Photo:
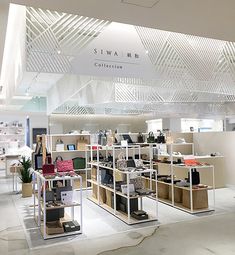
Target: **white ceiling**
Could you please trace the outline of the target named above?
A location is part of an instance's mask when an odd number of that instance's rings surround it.
[[[90,17],[130,24],[160,29],[164,30],[189,34],[231,41],[235,41],[234,25],[235,19],[234,11],[235,9],[235,0],[175,0],[124,0],[81,0],[83,1],[73,0],[68,1],[60,0],[56,0],[56,5],[54,0],[12,0],[12,2],[28,6],[39,7],[43,9],[57,10],[68,13],[72,13]],[[128,2],[133,4],[127,4]]]
[[[235,35],[233,31],[235,2],[227,0],[222,1],[214,0],[195,1],[187,0],[161,0],[157,1],[151,0],[115,0],[94,0],[78,1],[72,0],[68,3],[60,0],[55,1],[58,5],[54,6],[54,1],[14,0],[12,2],[54,10],[62,11],[92,17],[139,25],[135,27],[152,62],[161,77],[161,83],[152,82],[160,90],[156,92],[157,98],[167,103],[178,102],[183,103],[180,108],[183,114],[187,102],[196,103],[203,103],[200,107],[201,113],[205,109],[206,103],[212,101],[217,103],[219,108],[224,108],[219,113],[226,114],[224,102],[234,101],[234,95],[235,63],[229,57],[235,58],[235,44],[180,34],[170,33],[140,26],[152,27],[170,31],[174,31],[231,41],[235,41]],[[25,74],[18,93],[23,95],[29,87],[31,94],[45,95],[48,89],[62,77],[65,72],[57,71],[61,74],[56,74],[51,70],[36,69],[29,68],[30,73]],[[118,107],[117,101],[102,106],[107,112],[128,113],[144,113],[150,111],[156,112],[157,108],[161,114],[166,109],[173,111],[173,104],[166,108],[162,105],[155,104],[150,107],[138,107],[125,101],[130,99],[123,98]],[[40,32],[36,37],[31,38],[32,42],[37,36],[41,38],[40,44],[45,52],[51,53],[47,45],[53,45],[53,41],[47,42],[49,34],[44,42]],[[6,0],[0,3],[5,7],[5,15],[0,26],[4,34],[7,15]],[[45,61],[49,61],[49,57],[41,58],[36,57],[32,60],[42,61],[42,67],[45,68]],[[208,92],[225,94],[223,98],[208,94]],[[162,41],[162,46],[158,40],[165,32],[168,37]],[[74,109],[78,107],[78,112],[86,112],[79,104],[75,104]],[[194,103],[186,113],[195,111],[197,107]],[[208,115],[212,112],[215,106],[208,106]],[[56,52],[52,55],[61,58],[60,53]],[[29,62],[30,50],[28,52],[27,64],[35,62]],[[166,90],[171,90],[172,94],[168,97]],[[94,108],[89,108],[87,113],[94,112]],[[161,33],[156,37],[158,41],[154,40],[155,33]],[[154,41],[154,45],[149,45],[149,41]],[[148,85],[133,83],[128,85]],[[210,91],[202,91],[200,87]],[[33,48],[38,50],[36,43]],[[201,82],[208,80],[208,84]],[[213,11],[211,14],[211,6],[213,6]],[[52,74],[42,73],[46,71]],[[141,103],[137,99],[135,103]],[[64,27],[65,33],[68,28]],[[112,110],[111,104],[115,106]],[[58,65],[58,61],[53,64]],[[51,67],[51,62],[47,64]],[[35,66],[39,66],[36,62]]]
[[[85,0],[81,1],[73,0],[68,1],[60,0],[56,0],[56,5],[54,0],[0,0],[0,72],[4,45],[8,11],[8,5],[10,2],[37,7],[44,9],[56,10],[64,12],[78,14],[90,17],[94,17],[102,19],[136,25],[155,28],[170,31],[180,32],[188,34],[231,41],[235,41],[234,25],[235,21],[235,17],[234,13],[235,7],[235,1],[233,0],[174,0],[124,0]]]

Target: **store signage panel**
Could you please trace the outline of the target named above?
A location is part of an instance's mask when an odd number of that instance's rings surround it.
[[[150,61],[148,56],[134,27],[135,26],[116,23],[111,23],[101,34],[83,49],[77,57],[73,60],[72,64],[74,73],[81,74],[99,76],[131,77],[143,77],[147,76],[149,78],[155,76],[154,68]]]

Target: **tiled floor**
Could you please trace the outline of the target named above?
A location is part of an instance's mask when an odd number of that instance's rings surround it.
[[[230,240],[231,227],[235,224],[235,190],[229,189],[221,189],[216,191],[216,208],[215,212],[206,214],[192,215],[160,203],[159,204],[159,222],[154,222],[129,226],[85,198],[84,193],[84,233],[81,235],[44,241],[37,227],[33,218],[33,202],[32,198],[22,198],[20,194],[17,195],[12,193],[11,179],[6,179],[3,172],[0,173],[0,254],[42,254],[38,252],[43,250],[43,254],[53,254],[57,249],[57,254],[96,254],[103,251],[125,246],[135,245],[140,242],[144,237],[152,234],[160,223],[160,227],[153,236],[148,238],[140,245],[138,245],[138,253],[136,248],[128,249],[122,249],[120,254],[141,254],[143,253],[144,245],[149,244],[154,245],[155,242],[159,244],[157,247],[159,254],[174,254],[166,252],[173,251],[174,245],[178,245],[175,241],[171,245],[167,244],[169,237],[178,240],[184,233],[186,236],[185,240],[191,244],[196,244],[197,239],[202,239],[202,236],[208,233],[215,235],[214,228],[216,232],[225,225],[227,229],[224,229],[226,237],[225,243]],[[153,202],[148,198],[145,202],[146,207],[150,210],[153,208]],[[209,242],[208,251],[204,249],[204,253],[194,253],[197,254],[213,254],[210,250],[214,251]],[[154,254],[155,249],[147,249],[144,254]],[[117,250],[104,253],[105,254],[119,254],[120,249]],[[194,250],[189,253],[184,253],[184,244],[181,244],[180,250],[185,254],[193,254]],[[208,245],[209,240],[206,236],[204,240]],[[190,233],[194,239],[190,241]],[[217,222],[221,222],[220,227]],[[226,255],[231,253],[221,253]],[[227,221],[222,224],[223,220]],[[167,245],[167,247],[162,246]]]

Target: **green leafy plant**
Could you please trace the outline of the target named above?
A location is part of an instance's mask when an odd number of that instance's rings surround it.
[[[26,156],[22,156],[21,160],[19,160],[20,163],[22,167],[20,171],[21,174],[20,179],[21,179],[23,183],[31,183],[32,181],[32,174],[30,170],[30,168],[32,164],[30,159],[25,157]]]

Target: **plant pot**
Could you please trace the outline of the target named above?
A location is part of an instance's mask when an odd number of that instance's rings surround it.
[[[31,197],[32,195],[32,183],[22,183],[22,196],[23,198],[27,197]]]

